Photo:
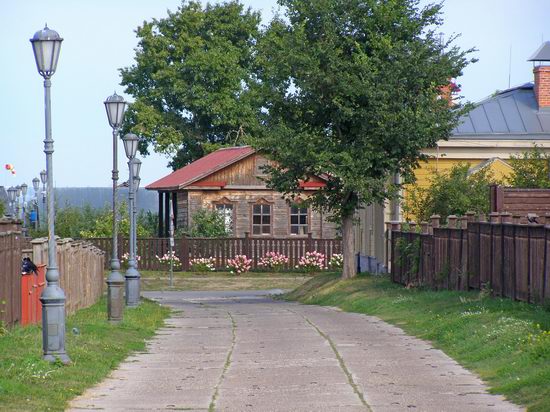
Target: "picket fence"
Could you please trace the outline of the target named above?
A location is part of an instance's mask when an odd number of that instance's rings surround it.
[[[331,239],[314,239],[311,235],[306,238],[258,238],[247,236],[240,238],[231,237],[223,238],[190,238],[186,237],[175,239],[174,248],[175,255],[181,260],[181,270],[190,270],[190,259],[205,257],[214,257],[216,269],[225,269],[229,259],[233,259],[237,255],[245,255],[252,259],[252,268],[256,269],[261,258],[268,252],[276,252],[281,253],[288,257],[289,261],[285,269],[290,269],[296,266],[300,258],[308,252],[315,251],[323,253],[326,257],[326,264],[332,255],[341,253],[342,247],[341,240]],[[137,253],[140,257],[139,268],[145,270],[163,270],[167,269],[166,265],[160,262],[157,257],[169,252],[169,238],[137,238]],[[87,239],[106,253],[106,270],[110,267],[109,257],[112,249],[112,238],[91,238]],[[118,237],[118,252],[119,258],[128,252],[129,239]]]

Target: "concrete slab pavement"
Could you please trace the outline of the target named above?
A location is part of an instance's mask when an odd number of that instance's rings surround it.
[[[522,411],[499,396],[488,394],[482,382],[440,351],[420,340],[406,335],[403,331],[374,317],[342,312],[333,309],[272,300],[268,295],[274,291],[236,292],[149,292],[145,295],[177,310],[167,324],[149,344],[146,352],[132,355],[106,380],[71,402],[70,411],[96,410],[121,411],[162,410],[225,411],[411,411]]]

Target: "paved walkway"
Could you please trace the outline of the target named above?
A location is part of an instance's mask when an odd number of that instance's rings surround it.
[[[174,308],[176,312],[148,346],[148,352],[132,355],[109,378],[71,403],[71,410],[146,411],[157,410],[216,411],[346,411],[493,411],[497,412],[522,410],[498,396],[488,394],[482,382],[440,351],[417,339],[405,335],[403,331],[374,317],[342,312],[332,309],[271,300],[265,291],[249,292],[151,292],[144,294]]]

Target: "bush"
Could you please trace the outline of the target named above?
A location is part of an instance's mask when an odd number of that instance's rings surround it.
[[[343,255],[341,254],[333,254],[330,259],[329,262],[329,267],[332,269],[341,269],[343,266]]]
[[[299,260],[298,265],[296,265],[296,268],[309,273],[325,270],[328,268],[325,265],[325,255],[316,251],[311,252],[306,252],[305,256],[302,256]]]
[[[6,207],[3,201],[1,199],[0,202],[0,217],[4,216],[6,209]]]
[[[191,259],[190,262],[190,267],[191,271],[196,272],[206,272],[215,271],[215,259],[214,257],[210,257],[208,258],[199,258]]]
[[[286,263],[287,265],[290,259],[283,254],[276,252],[267,252],[265,256],[260,259],[258,265],[267,269],[270,269],[274,271],[278,271],[282,269]]]
[[[251,268],[252,264],[252,259],[248,259],[246,255],[236,255],[234,259],[228,260],[228,268],[232,274],[239,274],[248,272]]]
[[[491,170],[486,167],[469,175],[470,163],[460,163],[453,166],[450,170],[443,172],[435,172],[430,181],[430,186],[426,188],[419,187],[416,183],[407,187],[407,195],[403,207],[404,214],[407,220],[428,221],[431,215],[438,214],[444,220],[450,215],[463,215],[469,211],[488,214],[490,210],[490,198],[489,189],[490,185],[501,183],[494,176]]]
[[[191,227],[188,233],[189,236],[194,237],[205,237],[209,238],[224,237],[228,236],[225,225],[225,221],[223,216],[215,210],[205,209],[199,209],[193,214]]]
[[[162,256],[155,256],[160,263],[167,269],[170,267],[170,262],[172,261],[174,270],[175,269],[177,269],[181,267],[181,263],[180,259],[176,256],[174,252],[168,252]]]

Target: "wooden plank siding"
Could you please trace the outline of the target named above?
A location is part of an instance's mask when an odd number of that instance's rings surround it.
[[[522,222],[526,222],[525,216],[530,213],[536,214],[544,217],[547,213],[550,214],[550,189],[522,189],[499,186],[492,186],[490,191],[491,195],[491,212],[508,212],[513,214],[522,216]]]

